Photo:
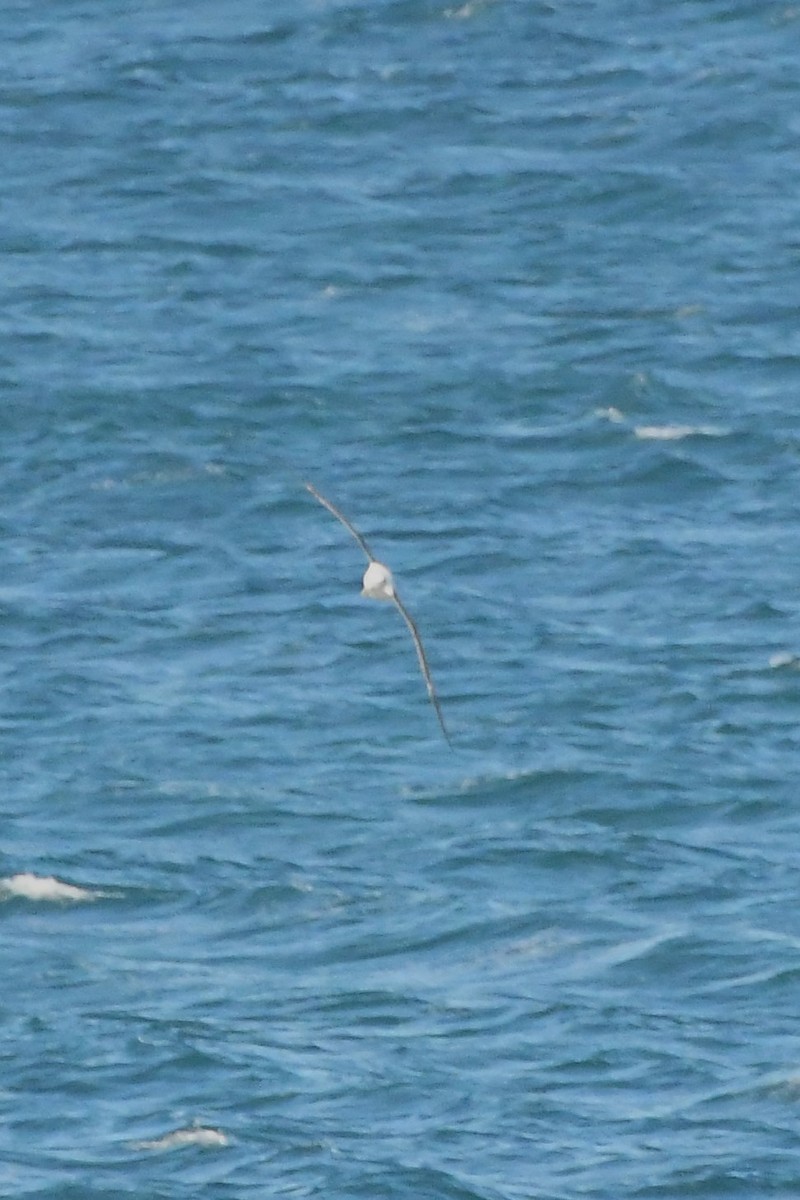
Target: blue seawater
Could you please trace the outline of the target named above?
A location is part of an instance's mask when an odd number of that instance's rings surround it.
[[[800,1194],[800,320],[800,9],[783,1],[418,0],[0,1],[0,503],[1,773],[0,1195],[45,1200],[309,1197],[409,1200],[751,1200]],[[441,738],[406,628],[395,611],[358,597],[364,557],[345,531],[302,487],[307,479],[339,505],[389,565],[423,636],[454,746]]]

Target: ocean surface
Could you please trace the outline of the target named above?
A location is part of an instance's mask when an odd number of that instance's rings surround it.
[[[269,0],[0,2],[0,981],[0,1196],[38,1200],[234,1200],[311,1196],[331,1200],[746,1200],[800,1195],[800,6],[767,0]],[[359,596],[365,558],[345,529],[303,488],[307,480],[339,506],[390,568],[421,633],[453,745],[443,739],[400,614]]]

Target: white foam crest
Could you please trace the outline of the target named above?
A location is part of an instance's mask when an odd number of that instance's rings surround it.
[[[174,1130],[158,1138],[140,1141],[133,1144],[136,1149],[161,1152],[194,1145],[206,1147],[224,1147],[229,1145],[229,1139],[225,1133],[220,1130],[201,1126],[192,1127]]]
[[[668,425],[643,425],[634,427],[634,436],[642,440],[681,440],[685,438],[698,436],[709,437],[720,437],[725,435],[725,430],[718,427],[707,425]]]
[[[637,439],[667,441],[680,440],[691,437],[724,437],[729,431],[722,427],[706,424],[692,425],[688,424],[666,423],[664,424],[644,424],[632,426],[632,432]],[[623,412],[614,405],[595,409],[595,416],[615,424],[628,425],[628,420]]]
[[[36,901],[90,901],[103,894],[66,883],[52,876],[41,876],[31,873],[20,873],[0,880],[0,894],[9,897],[19,897]]]
[[[599,408],[595,410],[595,415],[600,418],[604,419],[616,424],[624,423],[626,418],[620,409],[614,406]]]
[[[800,669],[800,660],[797,655],[787,651],[773,653],[769,659],[769,666],[773,669],[782,669],[787,668],[796,669]]]

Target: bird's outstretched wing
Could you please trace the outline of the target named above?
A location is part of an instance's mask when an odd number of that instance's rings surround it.
[[[443,734],[448,744],[452,745],[444,720],[439,701],[433,682],[424,647],[416,624],[395,591],[393,590],[391,598],[411,633],[419,663],[429,697],[434,709]],[[306,481],[305,486],[312,496],[338,520],[342,523],[364,552],[370,563],[378,563],[364,538],[338,508],[326,498],[311,484]]]
[[[436,713],[437,718],[443,734],[448,744],[453,746],[445,723],[437,694],[433,682],[422,640],[415,622],[395,591],[393,601],[406,624],[411,634],[429,697]]]
[[[363,550],[370,562],[376,561],[365,539],[355,528],[352,524],[336,506],[322,495],[312,484],[306,482],[305,487],[334,517],[342,523]]]

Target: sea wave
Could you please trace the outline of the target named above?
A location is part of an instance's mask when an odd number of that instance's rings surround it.
[[[58,902],[76,902],[91,901],[107,894],[101,891],[88,889],[64,882],[53,876],[41,876],[31,873],[21,873],[0,879],[0,896],[24,898],[33,901]]]

